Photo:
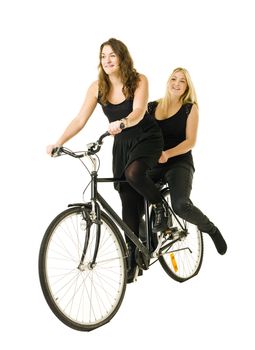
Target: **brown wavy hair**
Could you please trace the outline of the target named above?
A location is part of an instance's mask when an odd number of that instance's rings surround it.
[[[100,49],[99,56],[99,63],[98,67],[99,71],[98,79],[99,93],[100,102],[104,105],[108,104],[107,103],[107,98],[110,90],[111,84],[108,76],[103,69],[101,62],[101,58],[103,47],[107,45],[111,47],[113,51],[119,59],[120,63],[119,65],[120,69],[121,80],[123,84],[123,88],[122,89],[123,93],[126,98],[133,98],[140,79],[139,74],[134,67],[133,61],[131,56],[125,44],[119,40],[111,38],[100,45]]]

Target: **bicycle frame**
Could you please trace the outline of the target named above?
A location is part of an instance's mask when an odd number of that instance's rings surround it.
[[[145,199],[146,235],[146,246],[141,241],[123,220],[119,216],[112,208],[98,191],[97,187],[98,183],[115,182],[127,182],[124,180],[113,178],[98,178],[97,163],[97,159],[91,155],[87,158],[89,158],[92,164],[93,169],[90,173],[91,179],[91,206],[90,219],[91,223],[95,223],[97,225],[96,236],[95,250],[93,256],[90,266],[92,269],[96,263],[96,259],[100,241],[101,227],[101,210],[100,205],[119,227],[124,231],[126,236],[132,241],[142,254],[142,259],[146,270],[149,266],[150,259],[149,240],[150,235],[149,216],[149,204]],[[82,265],[85,257],[88,245],[90,233],[90,225],[87,230],[83,251],[80,262],[80,265]],[[78,206],[87,208],[89,204],[79,203],[74,204],[69,204],[69,207],[74,206]],[[83,216],[86,216],[86,209],[83,213]],[[126,246],[125,249],[126,252]]]
[[[149,208],[149,204],[147,200],[144,200],[145,206],[144,205],[145,213],[145,225],[146,245],[141,241],[130,228],[118,215],[101,195],[98,191],[97,184],[103,182],[126,182],[126,180],[111,178],[98,178],[97,162],[97,158],[93,155],[100,150],[100,146],[104,137],[108,135],[108,133],[104,133],[95,144],[90,144],[90,151],[78,155],[70,151],[66,150],[63,152],[74,157],[79,158],[86,156],[89,158],[92,164],[92,171],[89,171],[91,179],[91,203],[89,219],[90,224],[87,228],[87,233],[85,238],[83,251],[80,262],[80,266],[83,264],[88,246],[90,234],[90,227],[92,223],[96,224],[96,236],[95,249],[92,260],[90,264],[91,269],[95,266],[100,241],[101,227],[101,206],[105,211],[113,220],[125,233],[125,234],[135,245],[139,251],[139,257],[145,270],[149,268],[151,254],[150,253],[150,241],[151,233]],[[74,204],[70,204],[69,206],[78,206],[88,208],[88,203],[78,203]],[[165,202],[171,214],[176,217],[171,207]],[[84,219],[88,219],[86,209],[83,212]],[[186,231],[177,218],[176,218],[184,233]],[[157,254],[160,253],[161,248],[167,248],[165,246],[157,249]],[[173,241],[166,246],[171,246],[175,242]],[[126,246],[124,248],[126,252]]]
[[[142,253],[149,262],[150,259],[149,246],[145,246],[129,227],[119,216],[111,207],[103,197],[97,190],[97,183],[114,182],[126,182],[123,180],[112,178],[99,178],[96,171],[91,172],[91,191],[92,213],[93,211],[93,202],[95,210],[97,207],[97,203],[100,203],[102,207],[107,213],[114,221],[119,226]],[[147,245],[149,241],[148,238],[150,233],[149,228],[148,222],[149,214],[149,206],[147,201],[145,201],[145,212],[147,227],[146,227]]]

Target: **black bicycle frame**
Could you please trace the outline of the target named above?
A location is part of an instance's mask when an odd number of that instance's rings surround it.
[[[146,233],[146,244],[145,246],[128,226],[108,204],[104,198],[100,194],[97,189],[97,182],[126,182],[126,180],[122,180],[114,178],[98,178],[97,171],[91,171],[91,203],[77,203],[69,204],[68,207],[72,207],[77,206],[82,208],[82,214],[84,218],[88,224],[86,229],[86,233],[82,255],[80,261],[80,265],[83,265],[90,238],[90,228],[92,223],[96,224],[96,238],[94,251],[92,260],[89,265],[92,269],[96,264],[96,260],[99,247],[100,240],[101,234],[101,213],[100,204],[106,212],[117,224],[125,233],[129,238],[136,246],[139,250],[142,255],[139,257],[143,260],[143,265],[147,268],[149,267],[150,257],[150,243],[149,239],[150,235],[149,214],[149,203],[145,200]],[[90,214],[88,217],[88,211],[89,210]]]
[[[83,214],[84,218],[88,223],[82,256],[80,262],[82,265],[86,254],[87,249],[90,236],[90,228],[92,223],[96,223],[96,237],[95,248],[92,260],[90,263],[90,267],[93,268],[96,264],[96,259],[98,251],[100,241],[101,231],[101,213],[100,204],[105,211],[113,220],[125,233],[134,244],[138,248],[142,255],[142,259],[144,263],[144,266],[149,267],[150,257],[150,243],[151,231],[149,207],[149,203],[146,199],[144,200],[145,206],[144,205],[145,213],[145,236],[146,242],[144,245],[129,227],[118,215],[109,205],[106,201],[100,194],[97,189],[97,184],[101,182],[103,183],[110,182],[127,182],[123,179],[109,178],[98,178],[97,171],[93,171],[91,174],[91,203],[82,204],[82,203],[71,204],[68,206],[80,206],[85,208]],[[175,217],[183,231],[185,232],[186,230],[178,219],[170,206],[166,203],[171,214]],[[165,249],[169,247],[170,248],[176,240],[175,240],[161,247]],[[92,218],[87,216],[87,210],[89,208],[90,212],[93,213]],[[165,201],[164,197],[161,198]]]
[[[149,247],[145,246],[128,226],[118,215],[109,205],[106,201],[100,194],[97,189],[97,183],[101,182],[105,183],[106,182],[123,182],[127,181],[113,178],[97,178],[97,171],[91,173],[91,202],[95,204],[95,206],[98,201],[102,206],[103,208],[125,233],[129,238],[145,256],[149,260],[150,256]],[[149,232],[149,227],[148,222],[149,214],[149,210],[147,201],[145,201],[145,214],[147,226],[146,229],[146,241],[148,244]]]

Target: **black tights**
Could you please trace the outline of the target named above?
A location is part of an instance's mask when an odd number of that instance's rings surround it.
[[[122,204],[122,216],[123,220],[138,237],[139,235],[139,224],[141,216],[144,211],[144,198],[153,204],[161,202],[161,196],[159,191],[150,177],[147,176],[147,172],[149,168],[146,163],[141,160],[135,160],[126,168],[125,173],[125,177],[128,183],[121,183],[119,192]],[[131,244],[130,240],[126,237],[127,242]]]
[[[142,214],[144,211],[144,198],[127,183],[122,183],[120,192],[119,192],[122,204],[122,216],[123,220],[136,235],[139,236],[139,225]],[[125,237],[127,242],[131,244],[132,244],[128,237],[126,235]]]
[[[141,160],[135,160],[126,168],[125,173],[125,177],[127,181],[130,185],[132,187],[142,196],[146,199],[152,204],[155,204],[161,202],[161,196],[159,191],[156,187],[154,183],[148,175],[147,177],[147,172],[149,168],[147,164]]]

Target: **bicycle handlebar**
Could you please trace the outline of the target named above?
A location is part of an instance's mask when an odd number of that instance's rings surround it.
[[[110,135],[111,134],[107,131],[101,135],[98,140],[97,143],[101,145],[102,144],[102,140],[106,137]]]
[[[110,134],[107,130],[106,132],[102,134],[96,142],[88,144],[88,150],[84,152],[78,152],[80,153],[73,152],[62,146],[54,148],[51,153],[51,156],[54,157],[60,156],[62,152],[62,154],[67,154],[75,158],[81,158],[88,155],[93,155],[99,152],[101,148],[102,143],[104,138],[110,135]],[[122,121],[120,124],[120,129],[124,129],[125,127],[124,123]]]
[[[81,158],[87,155],[91,155],[95,154],[100,151],[102,143],[104,138],[110,135],[111,134],[107,131],[108,132],[103,133],[96,142],[91,143],[86,146],[88,146],[88,150],[87,151],[76,153],[78,152],[74,152],[62,146],[53,148],[51,155],[53,157],[57,157],[63,155],[61,154],[66,154],[71,156],[75,158]]]

